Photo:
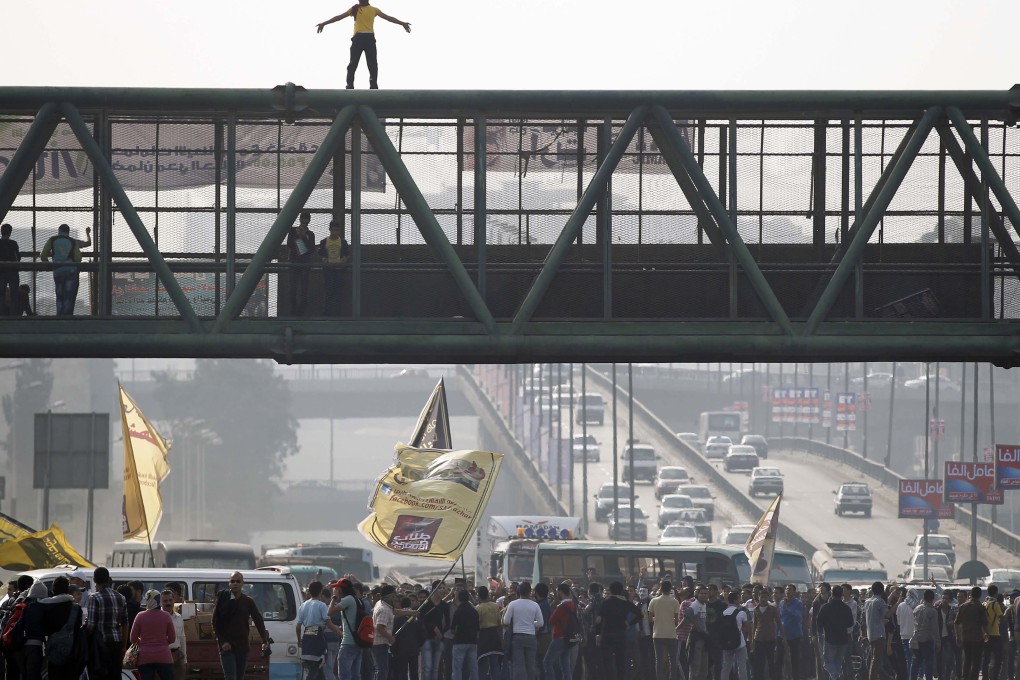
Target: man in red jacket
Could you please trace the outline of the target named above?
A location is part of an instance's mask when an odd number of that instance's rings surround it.
[[[543,661],[545,678],[556,678],[554,668],[560,667],[560,678],[572,678],[571,655],[575,640],[570,639],[569,631],[572,626],[576,631],[580,629],[576,603],[573,597],[569,582],[561,582],[557,589],[561,600],[550,617],[551,637],[551,642]]]

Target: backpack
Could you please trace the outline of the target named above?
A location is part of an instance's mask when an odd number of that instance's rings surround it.
[[[45,647],[47,662],[51,664],[61,666],[78,663],[84,659],[84,647],[81,640],[82,634],[78,632],[80,606],[72,603],[70,614],[67,621],[62,628],[48,636]]]
[[[369,613],[360,598],[355,598],[357,604],[355,622],[353,627],[354,633],[354,638],[356,646],[363,648],[370,648],[374,645],[375,629],[371,613]]]
[[[4,649],[13,651],[20,650],[24,645],[26,639],[26,635],[24,617],[24,612],[28,605],[26,602],[17,602],[5,623],[0,641]]]
[[[568,615],[566,629],[564,637],[568,644],[574,644],[580,642],[584,642],[584,635],[577,609],[576,602],[573,608],[567,607]],[[563,607],[566,606],[567,599],[557,606]]]
[[[737,615],[742,612],[747,615],[747,609],[742,606],[737,606],[732,613],[723,615],[720,625],[720,646],[725,651],[736,651],[741,645],[743,634],[737,621]]]

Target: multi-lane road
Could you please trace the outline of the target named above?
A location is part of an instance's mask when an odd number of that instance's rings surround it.
[[[879,488],[872,482],[874,504],[872,517],[866,518],[861,515],[835,516],[833,493],[843,481],[868,481],[853,470],[797,452],[773,451],[765,464],[779,468],[784,475],[785,489],[779,520],[817,548],[827,542],[862,543],[885,565],[891,579],[903,572],[909,552],[907,545],[921,529],[920,521],[898,519],[896,499],[891,492]],[[609,394],[601,391],[607,401],[605,424],[601,426],[589,424],[587,430],[601,442],[601,461],[587,463],[587,502],[588,538],[608,539],[607,524],[594,519],[594,495],[602,483],[613,481],[614,457],[622,480],[625,463],[620,456],[630,434],[625,400],[618,402],[616,444],[614,449],[611,411],[608,407]],[[635,418],[634,437],[655,447],[662,457],[659,465],[684,465],[695,470],[683,456],[687,450],[670,437],[668,441],[650,429],[639,426],[641,418]],[[726,499],[726,495],[715,488],[716,507],[712,536],[718,541],[722,531],[731,525],[754,523],[759,517],[750,517]],[[639,481],[634,487],[636,502],[649,516],[647,521],[649,542],[656,543],[659,533],[657,524],[658,510],[653,485]],[[954,536],[959,564],[968,558],[970,545],[969,529],[944,520],[940,531]],[[980,540],[978,557],[991,567],[1008,566],[1017,559],[1004,550]],[[577,460],[574,467],[574,507],[579,516],[584,506],[582,478],[586,464]],[[722,473],[736,488],[746,495],[748,473]],[[755,501],[763,510],[773,499],[760,497]],[[696,484],[712,483],[694,472]],[[562,415],[565,427],[571,412],[564,407]],[[564,503],[569,504],[568,490],[564,488]],[[587,390],[600,392],[589,383]],[[575,425],[574,432],[579,435],[581,426]]]

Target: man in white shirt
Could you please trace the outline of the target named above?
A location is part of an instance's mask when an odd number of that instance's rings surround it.
[[[730,625],[727,617],[735,616],[737,627],[740,633],[739,638],[739,646],[732,650],[723,649],[720,678],[729,678],[731,670],[735,664],[739,680],[748,680],[747,674],[748,658],[745,638],[750,632],[750,619],[745,608],[740,605],[740,593],[735,591],[728,596],[728,606],[723,613],[723,625]]]
[[[185,676],[187,660],[186,653],[186,640],[182,615],[174,610],[174,593],[169,590],[163,590],[161,594],[160,605],[163,610],[170,614],[173,621],[176,634],[175,642],[170,644],[170,648],[174,669],[174,680],[184,680]]]
[[[654,651],[656,680],[669,680],[678,674],[675,667],[677,656],[677,628],[680,618],[680,604],[674,596],[672,583],[665,579],[660,585],[660,594],[650,601],[647,608],[649,620],[652,626],[652,640]]]
[[[706,604],[708,596],[707,588],[700,586],[695,590],[695,600],[681,609],[684,622],[693,625],[688,641],[688,659],[689,677],[693,680],[703,680],[708,676],[707,639],[707,609]]]
[[[393,604],[397,596],[395,587],[386,583],[379,591],[379,599],[374,606],[372,616],[375,629],[375,636],[372,648],[372,654],[375,670],[374,680],[389,680],[389,663],[390,649],[396,640],[393,634],[393,626],[395,617]]]
[[[511,660],[514,680],[534,680],[538,677],[536,661],[537,645],[537,631],[544,626],[544,618],[538,603],[531,598],[531,583],[524,583],[519,586],[519,598],[510,603],[505,610],[503,620],[504,627],[510,627],[512,631]]]
[[[909,642],[914,634],[914,621],[913,610],[918,604],[917,599],[907,594],[906,589],[901,587],[904,596],[896,610],[896,618],[899,630],[907,673],[906,678],[914,678],[914,664],[913,653]]]

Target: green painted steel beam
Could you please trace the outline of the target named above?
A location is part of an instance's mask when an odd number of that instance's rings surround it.
[[[989,227],[1016,275],[1020,278],[1020,251],[1005,226],[1001,214],[991,205],[984,205],[987,197],[981,186],[981,182],[958,141],[944,121],[940,121],[936,127],[950,157],[960,173],[968,193],[972,195],[979,206],[979,210],[987,210],[989,217]]]
[[[685,167],[731,248],[734,255],[745,273],[752,288],[772,319],[786,335],[791,335],[793,331],[788,317],[741,237],[693,154],[688,144],[681,136],[668,112],[663,107],[653,107],[652,113],[663,132],[670,146],[678,152]]]
[[[187,331],[179,324],[95,320],[62,322],[51,319],[19,323],[13,332],[0,332],[0,357],[231,357],[268,358],[292,362],[394,363],[411,361],[438,362],[638,361],[781,360],[785,361],[880,360],[950,361],[985,360],[1001,364],[1020,362],[1020,323],[825,323],[812,335],[775,335],[770,322],[675,323],[647,325],[628,323],[531,323],[526,334],[466,332],[465,325],[478,328],[477,324],[433,323],[399,321],[372,323],[367,330],[362,323],[302,321],[293,323],[247,320],[241,332],[195,334]],[[24,325],[47,328],[37,333],[20,330]]]
[[[34,119],[16,151],[0,176],[0,222],[3,222],[12,205],[17,198],[35,165],[60,121],[56,103],[46,102],[37,112]]]
[[[803,90],[773,91],[654,90],[552,91],[523,90],[295,90],[291,110],[280,92],[266,89],[31,87],[0,87],[0,110],[34,112],[47,102],[67,100],[83,110],[110,109],[141,113],[206,112],[213,110],[237,110],[239,115],[268,115],[285,119],[296,111],[334,112],[351,105],[367,105],[381,116],[431,117],[448,119],[479,114],[512,118],[550,115],[559,118],[601,118],[607,116],[622,118],[639,106],[661,106],[678,118],[715,118],[794,119],[841,118],[859,111],[865,118],[912,119],[918,110],[955,105],[977,118],[1008,119],[1020,105],[1020,92],[949,90],[918,91],[846,90],[819,91]]]
[[[915,131],[910,137],[902,155],[891,172],[888,181],[881,189],[876,197],[870,210],[865,214],[859,230],[846,248],[846,253],[835,270],[808,319],[804,329],[806,335],[812,334],[831,309],[847,280],[856,266],[862,259],[867,244],[920,150],[942,113],[942,108],[932,107],[923,114]]]
[[[495,321],[490,311],[424,197],[375,114],[370,108],[362,106],[358,110],[360,120],[366,135],[374,148],[384,168],[404,202],[424,239],[439,259],[446,265],[477,319],[490,332],[494,331]]]
[[[991,161],[986,151],[976,137],[966,118],[956,106],[950,106],[947,110],[948,115],[961,137],[967,149],[982,172],[982,176],[1000,203],[1003,211],[1009,218],[1013,225],[1014,231],[1020,234],[1020,210]]]
[[[512,333],[518,333],[531,319],[552,283],[579,232],[596,204],[605,194],[610,180],[620,161],[646,116],[648,110],[644,107],[639,107],[631,112],[619,135],[607,151],[604,161],[599,167],[546,257],[542,267],[520,306],[512,323]]]
[[[78,110],[70,103],[61,103],[61,112],[116,203],[138,243],[183,318],[194,333],[201,335],[204,331],[194,310],[155,243],[145,227],[114,171]]]
[[[216,334],[222,333],[231,320],[240,314],[263,274],[266,264],[270,261],[330,162],[336,149],[341,148],[347,131],[357,112],[352,106],[342,109],[332,124],[322,144],[313,155],[303,175],[289,196],[266,236],[223,306],[211,330]]]

